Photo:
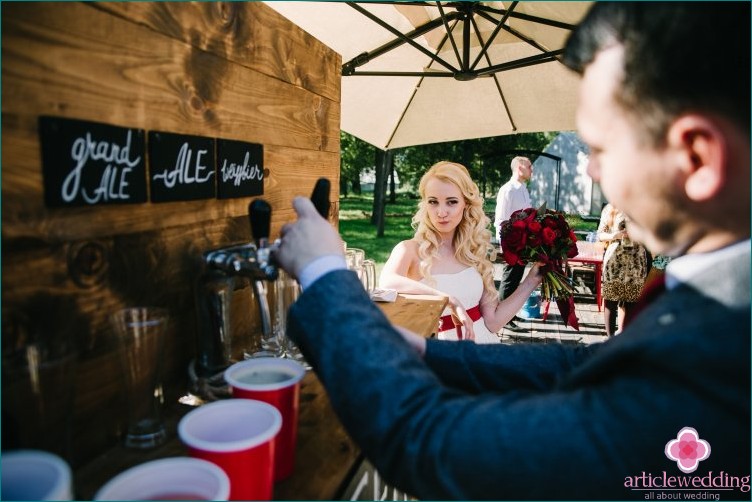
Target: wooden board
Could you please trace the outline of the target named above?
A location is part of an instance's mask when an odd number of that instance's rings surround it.
[[[200,257],[208,249],[251,240],[247,210],[251,198],[50,209],[44,205],[38,119],[42,115],[83,120],[127,127],[249,142],[264,145],[264,197],[272,206],[271,237],[275,237],[283,224],[296,218],[290,204],[295,195],[310,195],[317,178],[328,177],[332,183],[330,221],[338,222],[340,87],[340,57],[262,3],[231,3],[143,2],[127,4],[75,2],[3,3],[2,8],[2,179],[2,313],[4,357],[35,339],[45,343],[61,337],[78,350],[72,429],[74,450],[68,459],[76,469],[119,443],[125,414],[118,356],[107,317],[123,306],[152,305],[167,307],[172,321],[164,364],[165,401],[171,403],[188,388],[187,367],[195,352],[198,331],[194,291],[201,268]],[[254,337],[260,328],[247,283],[238,285],[233,297],[232,331],[239,336]],[[13,409],[3,406],[5,424]]]
[[[279,500],[333,500],[360,456],[358,449],[346,433],[331,408],[328,397],[315,374],[309,371],[301,382],[299,426],[295,468],[291,477],[274,485],[274,499]],[[169,417],[170,438],[166,444],[152,450],[140,451],[130,450],[118,445],[75,472],[75,498],[79,500],[91,500],[96,491],[110,479],[124,470],[147,461],[168,457],[187,455],[187,449],[175,434],[178,420],[193,408],[175,404]]]
[[[259,72],[308,90],[334,101],[340,101],[340,79],[338,73],[326,71],[311,71],[321,66],[328,68],[341,66],[341,56],[295,25],[287,21],[261,2],[199,2],[186,5],[181,5],[170,2],[99,2],[95,6],[141,24],[166,35],[227,59],[244,65]],[[295,55],[295,61],[288,60],[291,54]]]
[[[446,297],[427,295],[415,295],[399,294],[395,302],[375,302],[394,325],[406,328],[426,338],[431,337],[437,330],[439,318],[448,301]]]
[[[63,116],[122,126],[225,138],[263,144],[265,149],[265,200],[289,212],[291,198],[311,189],[318,177],[325,176],[333,180],[331,201],[338,201],[339,153],[339,102],[316,95],[200,49],[82,3],[50,3],[35,9],[25,6],[4,6],[3,29],[3,173],[3,231],[17,235],[66,239],[155,228],[184,223],[247,214],[247,199],[114,207],[103,209],[104,218],[93,218],[91,208],[48,210],[43,205],[40,150],[37,135],[37,115]],[[317,73],[338,73],[335,60],[327,69],[318,62]],[[191,4],[174,4],[198,15]],[[272,212],[275,223],[282,213]]]

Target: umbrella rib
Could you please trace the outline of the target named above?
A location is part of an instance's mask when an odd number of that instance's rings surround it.
[[[496,75],[493,74],[495,84],[507,116],[513,131],[517,131],[517,128],[507,103],[499,81]],[[483,41],[481,33],[474,18],[471,20],[476,33],[476,35],[481,44],[485,47],[488,47]],[[493,66],[492,65],[490,58],[486,52],[482,51],[479,57],[484,56],[489,67]],[[491,42],[489,39],[488,46]]]
[[[508,105],[506,101],[504,93],[502,89],[497,75],[493,73],[493,78],[506,113],[513,131],[517,131],[517,128]]]
[[[416,94],[418,89],[422,83],[424,77],[421,77],[417,84],[416,84],[410,97],[409,101],[402,111],[400,115],[399,119],[395,125],[385,146],[385,150],[389,149],[389,146],[391,143],[405,116],[405,115],[411,104]]]
[[[394,127],[386,144],[387,150],[391,143],[405,116],[417,92],[426,76],[437,77],[437,76],[450,77],[454,75],[448,73],[432,74],[422,74],[420,79],[414,87],[413,91],[407,104],[403,109],[397,122]],[[454,28],[459,21],[458,19],[453,19],[454,23],[450,30],[445,20],[444,22],[447,33],[437,48],[437,55],[446,43],[448,37],[452,42],[453,47],[454,45],[454,41],[451,34]],[[442,10],[438,2],[437,3],[442,15],[442,19],[446,19]],[[459,55],[455,45],[455,49],[455,53],[457,56],[459,62]]]
[[[384,76],[407,77],[453,77],[456,75],[451,72],[419,72],[375,71],[353,71],[346,76]]]
[[[573,31],[577,26],[571,24],[531,15],[517,12],[510,12],[509,16],[514,18],[563,29]],[[501,15],[505,14],[508,10],[504,9],[496,9],[480,4],[476,9],[480,12],[488,13],[489,12]]]
[[[402,38],[397,38],[371,51],[362,53],[356,56],[348,62],[342,65],[342,75],[347,76],[354,75],[357,67],[364,65],[373,59],[399,47],[406,42]],[[435,20],[421,26],[405,35],[410,38],[415,38],[431,31],[441,25],[441,20]],[[453,19],[459,14],[451,13],[446,17]],[[452,71],[456,71],[453,67]]]
[[[519,2],[518,1],[514,1],[498,22],[496,27],[490,37],[487,43],[483,44],[482,48],[480,52],[471,66],[469,70],[475,70],[482,57],[486,54],[493,41],[498,34],[514,9]],[[481,33],[478,29],[476,24],[476,32]],[[488,60],[489,65],[492,64]],[[474,19],[473,21],[474,25],[475,25]]]
[[[508,26],[502,24],[500,25],[502,29],[509,33],[538,50],[542,52],[548,52],[548,49],[539,44],[516,30]],[[490,21],[495,22],[494,18],[483,12],[478,14]]]
[[[398,37],[416,49],[433,59],[452,72],[456,72],[458,70],[437,55],[435,56],[429,51],[403,33],[386,23],[370,12],[354,2],[347,2],[348,5]]]
[[[462,63],[452,32],[458,21],[458,19],[454,19],[455,23],[450,30],[444,10],[439,1],[437,1],[436,4],[440,13],[441,18],[450,41],[456,56],[458,63],[462,64]],[[446,40],[446,36],[440,45],[437,51],[437,55],[442,48]]]
[[[443,37],[436,50],[437,55],[440,53],[447,41],[448,38],[454,46],[454,41],[451,34],[455,27],[459,21],[459,19],[453,19],[454,23],[450,29],[447,25],[447,33]],[[424,72],[421,76],[454,76],[454,73],[435,73],[437,72],[428,73]],[[458,63],[462,64],[461,63],[458,52],[455,45],[455,54],[457,57]],[[432,59],[425,68],[429,68],[433,64],[434,58]]]
[[[551,51],[521,59],[487,67],[477,72],[479,76],[493,74],[498,72],[511,70],[558,60],[556,57],[564,53],[564,49],[558,49],[560,50]]]

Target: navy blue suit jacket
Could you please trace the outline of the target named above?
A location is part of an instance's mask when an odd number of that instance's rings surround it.
[[[421,499],[644,499],[646,484],[663,484],[665,476],[691,477],[727,475],[725,483],[746,484],[747,490],[716,491],[725,499],[749,499],[750,449],[750,255],[741,258],[717,265],[714,269],[665,294],[639,314],[621,335],[591,346],[537,345],[477,345],[471,342],[428,341],[425,358],[417,356],[368,297],[353,272],[331,271],[311,285],[289,312],[290,333],[319,376],[343,425],[388,482]],[[684,474],[664,453],[664,447],[684,427],[692,427],[711,447],[711,455],[692,474]]]

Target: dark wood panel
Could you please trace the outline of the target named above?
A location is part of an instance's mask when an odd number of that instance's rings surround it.
[[[44,206],[43,198],[39,149],[37,139],[4,129],[2,159],[2,232],[4,238],[45,238],[53,240],[83,239],[95,236],[128,233],[212,220],[226,217],[247,215],[250,198],[180,202],[157,204],[147,203],[125,207],[121,206],[49,209]],[[295,218],[290,203],[295,195],[310,195],[316,180],[322,176],[332,179],[331,202],[338,201],[339,154],[273,146],[265,148],[265,164],[268,171],[265,181],[265,193],[262,197],[272,205],[272,234],[286,222]]]
[[[188,387],[187,365],[195,355],[198,331],[194,292],[201,267],[198,259],[206,250],[251,239],[246,207],[252,198],[50,209],[44,207],[37,119],[42,114],[132,127],[264,144],[265,194],[273,209],[271,235],[275,238],[282,224],[295,218],[290,202],[295,195],[309,195],[317,178],[327,176],[333,183],[331,221],[337,223],[339,163],[339,62],[325,47],[262,5],[181,3],[108,6],[85,3],[47,2],[2,4],[2,296],[3,360],[35,338],[64,340],[79,349],[73,427],[75,450],[70,460],[78,467],[116,445],[123,427],[122,379],[108,316],[119,307],[149,304],[167,308],[173,321],[164,360],[165,399],[172,404]],[[259,317],[252,304],[249,287],[240,284],[233,298],[232,331],[239,336],[260,332]]]
[[[250,234],[247,218],[230,218],[194,225],[67,244],[49,245],[39,241],[19,243],[12,249],[3,248],[3,348],[5,353],[28,342],[30,338],[48,343],[58,339],[68,339],[79,350],[76,392],[76,460],[81,461],[109,444],[95,444],[97,439],[111,442],[120,432],[125,407],[119,396],[122,385],[119,362],[114,354],[117,347],[108,320],[109,314],[124,306],[155,305],[167,308],[171,317],[171,329],[165,347],[164,367],[166,400],[173,401],[188,389],[187,365],[195,355],[197,328],[194,294],[202,253],[211,248],[249,240]],[[233,314],[234,328],[260,332],[259,316],[250,306],[250,297],[246,296],[244,308],[236,308]]]
[[[341,57],[334,51],[319,43],[309,34],[289,22],[272,9],[260,2],[201,2],[182,5],[169,2],[98,2],[95,7],[112,12],[147,26],[156,31],[260,72],[311,91],[334,101],[340,101],[340,79],[337,71],[341,64]],[[295,61],[290,61],[289,54],[295,54]]]
[[[265,199],[283,212],[303,182],[325,176],[337,180],[339,168],[339,108],[335,103],[237,64],[224,61],[217,55],[199,50],[206,65],[189,63],[199,49],[84,4],[64,3],[3,6],[3,154],[3,235],[9,237],[52,237],[63,240],[117,233],[125,233],[246,214],[248,200],[209,201],[102,208],[94,212],[89,208],[49,211],[43,206],[37,116],[44,114],[78,118],[152,130],[158,129],[261,143],[265,145]],[[285,214],[276,210],[272,228],[282,225],[277,215]],[[192,4],[182,3],[178,5],[196,13]],[[214,100],[203,99],[210,93]]]
[[[3,78],[4,112],[60,115],[133,127],[190,134],[204,134],[208,129],[218,136],[267,144],[283,145],[316,150],[337,151],[339,144],[339,110],[338,103],[193,46],[173,39],[142,26],[79,3],[51,3],[40,9],[28,4],[13,8],[5,8],[13,17],[3,17]]]

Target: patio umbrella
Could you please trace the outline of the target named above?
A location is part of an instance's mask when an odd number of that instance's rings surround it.
[[[341,129],[383,150],[415,145],[527,132],[573,130],[577,77],[559,62],[564,44],[571,31],[588,10],[591,2],[284,2],[267,2],[267,4],[340,54],[343,61],[341,99]]]

